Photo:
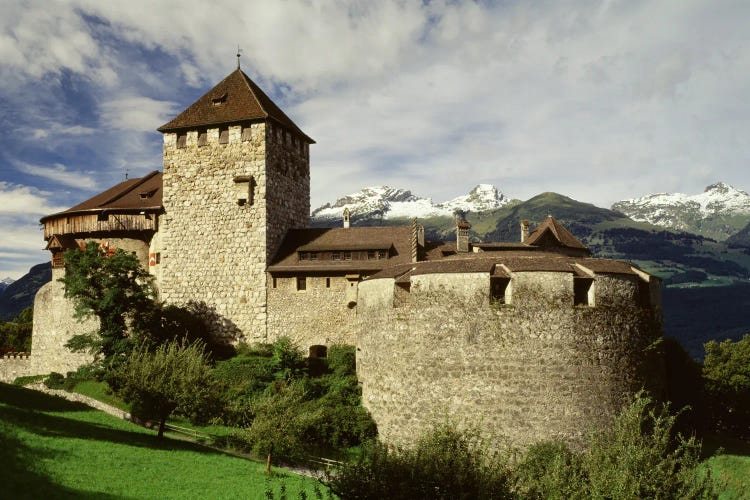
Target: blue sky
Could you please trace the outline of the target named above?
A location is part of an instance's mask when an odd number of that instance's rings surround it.
[[[155,130],[234,69],[237,43],[243,48],[242,68],[318,143],[311,150],[312,208],[368,185],[390,185],[441,201],[463,194],[479,183],[492,183],[511,197],[526,199],[543,191],[554,191],[605,207],[621,199],[657,192],[696,193],[719,179],[744,190],[750,189],[750,39],[746,25],[750,15],[750,1],[733,1],[463,2],[143,1],[62,0],[0,2],[0,274],[19,278],[30,266],[48,259],[37,220],[43,215],[65,209],[124,179],[126,168],[132,178],[161,168],[161,135]]]

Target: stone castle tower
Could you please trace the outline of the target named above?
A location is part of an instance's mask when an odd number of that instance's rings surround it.
[[[175,118],[158,129],[164,136],[163,165],[163,204],[165,214],[159,228],[159,240],[155,246],[160,262],[159,292],[162,300],[175,304],[189,304],[208,318],[214,333],[232,340],[244,337],[250,340],[261,340],[266,338],[266,268],[288,230],[307,227],[310,210],[309,145],[315,142],[297,127],[246,74],[238,68]]]

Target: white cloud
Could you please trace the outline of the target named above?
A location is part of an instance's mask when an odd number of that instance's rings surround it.
[[[67,126],[59,123],[51,123],[44,128],[35,128],[30,131],[34,139],[46,139],[50,137],[71,136],[87,136],[95,133],[95,129],[79,125],[71,125]]]
[[[23,214],[29,217],[40,215],[46,215],[64,210],[68,207],[64,207],[52,205],[47,197],[50,193],[40,191],[30,186],[16,185],[6,182],[0,181],[0,215],[7,214]],[[5,232],[3,236],[5,239],[8,235]]]
[[[161,101],[145,97],[128,97],[108,101],[101,104],[101,119],[104,126],[114,129],[147,132],[153,132],[155,128],[168,121],[179,111],[175,102]]]
[[[16,168],[22,172],[31,175],[41,177],[62,185],[87,190],[97,189],[97,185],[92,172],[70,171],[63,165],[58,163],[52,166],[42,166],[25,163],[17,163]]]

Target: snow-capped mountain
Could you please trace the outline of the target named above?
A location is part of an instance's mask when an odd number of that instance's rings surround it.
[[[15,281],[11,278],[7,277],[1,280],[0,281],[0,294],[11,284]]]
[[[408,217],[414,217],[421,218],[439,216],[452,216],[455,210],[461,210],[467,212],[477,212],[491,210],[507,204],[510,200],[494,186],[487,184],[479,184],[469,194],[455,198],[439,204],[434,204],[431,198],[424,198],[415,196],[408,190],[392,188],[385,186],[367,187],[355,193],[339,198],[334,204],[328,203],[314,210],[311,215],[314,220],[341,219],[344,209],[348,208],[353,217],[390,219]]]
[[[660,193],[614,203],[612,209],[622,213],[634,220],[650,223],[656,225],[695,233],[720,240],[724,240],[741,229],[750,222],[750,194],[722,182],[705,187],[704,193],[693,195],[678,193]]]

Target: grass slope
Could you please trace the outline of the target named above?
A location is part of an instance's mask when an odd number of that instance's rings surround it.
[[[283,483],[290,498],[295,498],[302,489],[309,498],[314,498],[314,480],[280,471],[271,479],[263,474],[264,464],[234,457],[189,443],[170,439],[158,440],[154,433],[79,404],[19,387],[0,383],[0,481],[4,497],[11,498],[238,498],[262,499],[270,488],[278,498]]]

